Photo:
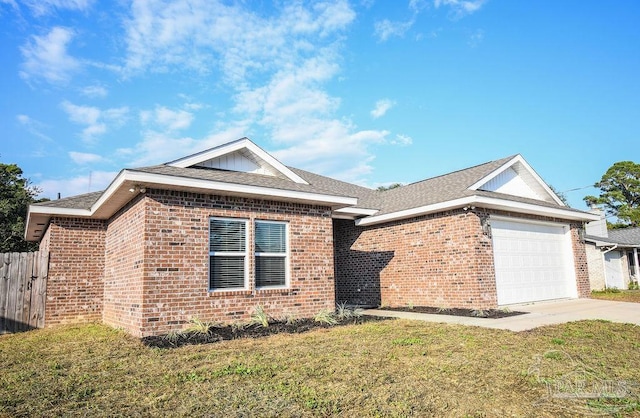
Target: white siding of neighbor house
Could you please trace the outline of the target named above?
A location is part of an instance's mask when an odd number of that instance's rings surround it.
[[[605,287],[605,281],[603,257],[602,252],[594,244],[588,243],[585,245],[586,251],[587,261],[590,284],[591,290],[603,290]]]
[[[534,191],[520,175],[512,168],[508,168],[483,185],[480,189],[490,191],[523,197],[544,200],[539,194]]]

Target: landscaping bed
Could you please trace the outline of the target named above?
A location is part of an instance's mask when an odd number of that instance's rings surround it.
[[[504,309],[493,309],[479,310],[460,308],[441,308],[425,306],[416,306],[412,307],[390,307],[378,308],[382,310],[404,312],[408,312],[443,315],[484,318],[495,319],[526,314],[527,312],[512,311]]]
[[[186,345],[215,343],[219,342],[244,338],[258,338],[282,333],[289,334],[296,334],[324,328],[330,328],[338,326],[362,324],[366,322],[385,320],[390,319],[374,316],[353,316],[341,319],[336,319],[334,323],[320,322],[313,318],[301,319],[287,322],[283,321],[270,321],[267,326],[257,323],[238,325],[214,325],[200,324],[198,330],[193,327],[184,331],[160,336],[150,336],[142,338],[142,342],[149,347],[166,348],[174,348]]]

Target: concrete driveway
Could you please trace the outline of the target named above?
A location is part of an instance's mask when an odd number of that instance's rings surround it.
[[[444,323],[449,323],[515,331],[523,331],[533,329],[541,326],[550,325],[582,320],[596,319],[640,325],[640,303],[616,302],[592,299],[572,299],[568,300],[551,301],[509,306],[510,311],[528,312],[526,314],[497,319],[477,318],[407,312],[397,312],[372,309],[365,310],[365,314]]]

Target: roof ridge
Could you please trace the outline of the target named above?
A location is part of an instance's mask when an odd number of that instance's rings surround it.
[[[457,174],[463,172],[468,171],[487,165],[499,162],[506,162],[516,157],[519,154],[515,154],[510,156],[495,160],[490,161],[472,166],[460,169],[446,173],[427,178],[403,185],[403,186],[409,186],[433,180],[440,178]],[[400,189],[400,187],[396,188],[382,191],[383,192],[387,192]]]

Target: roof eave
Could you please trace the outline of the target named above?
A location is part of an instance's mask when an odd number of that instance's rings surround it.
[[[374,216],[369,216],[355,221],[357,226],[368,226],[420,216],[460,208],[471,205],[484,208],[526,214],[530,214],[555,218],[573,221],[578,221],[585,222],[598,220],[599,216],[585,212],[572,210],[562,207],[555,208],[527,203],[519,202],[491,197],[474,195],[457,199],[395,212]]]
[[[78,209],[31,205],[29,209],[25,234],[27,240],[36,241],[41,238],[46,227],[37,233],[42,223],[48,224],[52,216],[81,217],[97,219],[108,219],[139,193],[143,193],[144,188],[155,188],[207,194],[217,194],[300,203],[323,205],[328,206],[335,210],[357,205],[358,198],[289,190],[221,182],[142,172],[130,170],[123,170],[116,177],[90,209]]]

